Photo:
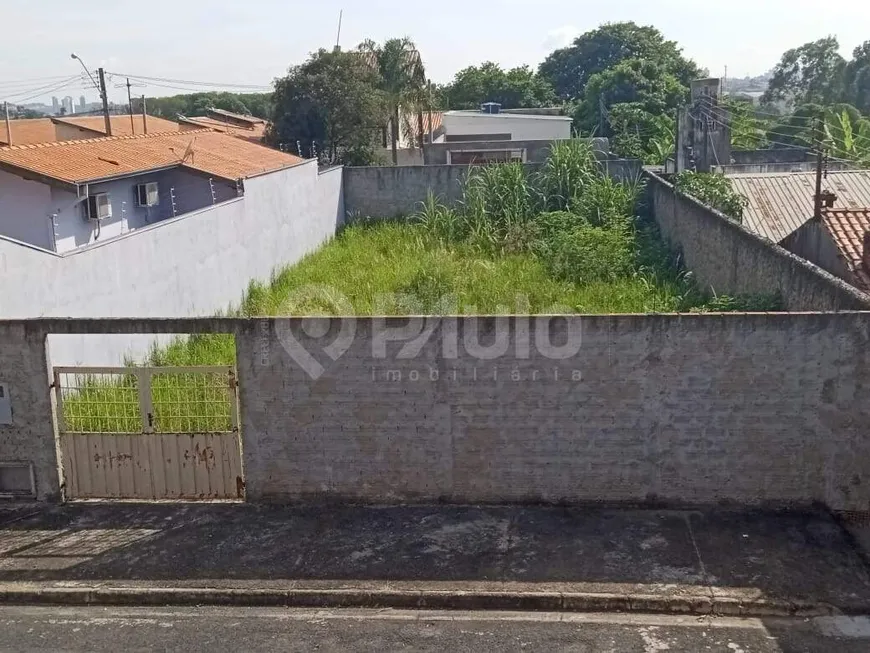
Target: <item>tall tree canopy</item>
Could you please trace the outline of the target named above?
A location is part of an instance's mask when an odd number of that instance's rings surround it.
[[[441,90],[443,101],[450,109],[476,109],[485,102],[497,102],[507,109],[552,106],[557,99],[550,83],[527,66],[518,67],[505,71],[497,63],[486,62],[478,66],[472,66],[459,71],[452,82]]]
[[[304,154],[310,152],[312,147],[331,162],[366,163],[373,157],[372,146],[377,132],[383,124],[385,99],[378,87],[377,71],[356,52],[327,51],[321,49],[301,65],[290,69],[288,75],[275,82],[273,122],[270,138],[273,142],[290,146],[294,150],[298,141]]]
[[[631,21],[605,24],[578,37],[571,46],[553,52],[539,67],[539,74],[550,82],[558,96],[566,100],[579,99],[591,77],[630,59],[640,59],[660,66],[687,87],[693,78],[701,76],[702,72],[694,62],[685,58],[675,42],[666,40],[659,30],[651,26],[640,26]]]
[[[864,114],[870,114],[870,39],[853,50],[853,59],[846,64],[844,75],[844,100],[854,105]]]
[[[358,47],[363,59],[375,73],[378,87],[383,93],[388,109],[388,116],[391,127],[391,143],[393,164],[398,163],[397,145],[401,124],[400,113],[403,109],[407,113],[419,112],[424,104],[426,92],[426,76],[421,57],[413,41],[408,38],[386,40],[382,46],[368,39]]]
[[[146,98],[147,113],[173,120],[178,114],[190,117],[204,116],[207,109],[215,108],[245,115],[251,115],[261,118],[267,119],[271,117],[272,110],[271,103],[271,94],[242,94],[223,92],[205,92],[156,98]],[[134,97],[134,107],[140,107],[142,102]]]
[[[846,62],[839,53],[839,44],[836,37],[830,36],[786,51],[775,68],[767,90],[762,101],[766,103],[784,101],[790,105],[800,105],[810,103],[828,104],[840,100],[843,94],[843,85]]]

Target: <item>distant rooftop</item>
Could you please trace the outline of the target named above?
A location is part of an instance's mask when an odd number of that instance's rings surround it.
[[[57,126],[69,125],[90,132],[82,135],[85,139],[106,135],[104,116],[84,116],[68,115],[33,119],[11,120],[12,145],[28,145],[58,141]],[[110,119],[114,136],[143,134],[145,129],[141,115],[134,116],[132,123],[129,115],[111,115]],[[178,123],[153,116],[147,116],[148,133],[159,133],[180,130]],[[0,120],[0,147],[9,145],[6,139],[7,135],[5,125]]]
[[[864,291],[870,293],[870,273],[865,266],[863,257],[864,249],[864,238],[866,233],[870,232],[870,208],[848,210],[828,209],[823,212],[822,222],[838,247],[840,257],[852,274],[859,288]]]
[[[800,172],[795,173],[738,174],[729,176],[733,189],[747,198],[749,204],[744,213],[743,224],[752,231],[777,243],[781,242],[813,217],[815,190],[815,172]],[[870,171],[830,171],[823,183],[823,190],[829,190],[837,196],[833,209],[863,209],[870,206]]]
[[[30,177],[40,177],[47,183],[55,183],[66,187],[118,178],[180,166],[232,181],[246,178],[292,166],[304,162],[300,158],[225,134],[204,129],[181,132],[131,136],[117,136],[92,139],[0,148],[0,168],[19,175],[23,173]]]
[[[493,118],[523,120],[543,120],[570,121],[574,120],[569,116],[519,113],[507,113],[503,111],[499,113],[489,113],[476,110],[452,110],[444,113],[444,116],[455,116],[470,117]]]

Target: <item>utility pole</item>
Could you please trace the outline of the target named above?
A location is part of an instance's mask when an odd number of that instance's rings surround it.
[[[340,51],[340,42],[342,25],[343,13],[343,8],[340,13],[338,24],[338,30],[335,51],[336,52]]]
[[[148,134],[147,120],[146,105],[146,96],[143,94],[141,98],[142,104],[142,115],[144,134]]]
[[[822,187],[823,165],[824,158],[823,155],[821,140],[817,138],[819,133],[818,128],[818,119],[815,119],[813,125],[813,134],[816,145],[817,152],[816,171],[816,184],[814,202],[814,219],[821,219],[822,215]]]
[[[8,102],[4,102],[5,125],[6,125],[7,145],[12,146],[11,124],[9,116]]]
[[[105,128],[107,136],[112,136],[112,129],[110,117],[104,68],[100,67],[98,71],[100,91],[103,106],[103,110],[105,122]]]
[[[135,134],[134,110],[133,109],[131,91],[131,84],[129,78],[127,78],[126,83],[127,90],[128,94],[128,101],[130,113],[131,127],[131,134]]]

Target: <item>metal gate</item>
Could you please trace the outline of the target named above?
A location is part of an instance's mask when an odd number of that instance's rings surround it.
[[[62,471],[61,482],[67,499],[133,499],[148,500],[243,499],[244,489],[238,416],[237,386],[234,367],[60,367],[53,369]]]

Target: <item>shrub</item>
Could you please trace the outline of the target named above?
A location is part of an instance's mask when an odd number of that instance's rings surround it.
[[[744,211],[749,201],[742,195],[733,190],[730,180],[722,174],[710,173],[699,173],[691,171],[686,171],[677,175],[675,181],[675,188],[680,192],[691,196],[712,208],[721,212],[730,218],[741,223]]]
[[[554,211],[570,210],[579,197],[583,196],[587,188],[599,174],[599,168],[590,142],[578,139],[553,142],[546,162],[536,176],[536,184],[539,189],[545,210]]]
[[[582,223],[569,231],[565,231],[540,243],[538,254],[542,262],[551,274],[558,279],[574,282],[607,281],[630,275],[634,266],[635,250],[631,230],[625,225],[594,226]]]

